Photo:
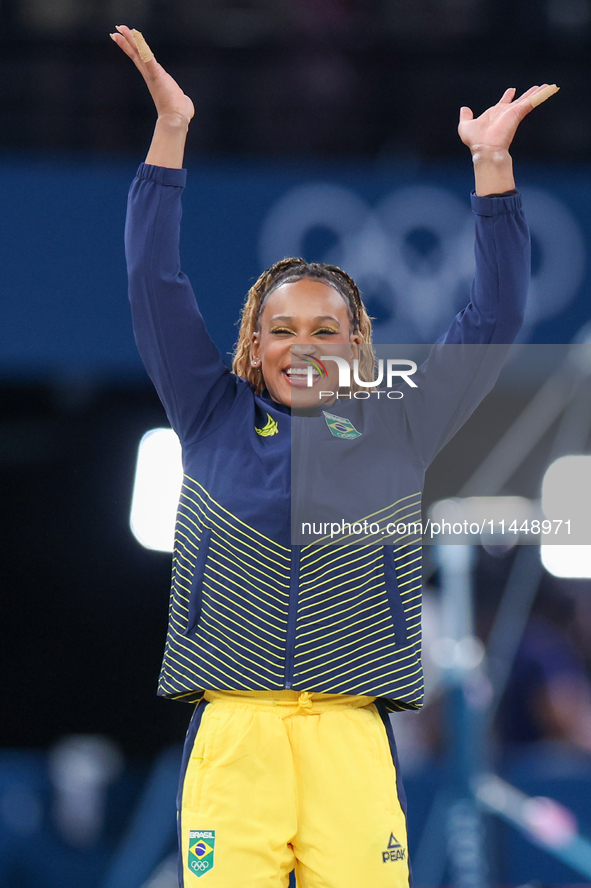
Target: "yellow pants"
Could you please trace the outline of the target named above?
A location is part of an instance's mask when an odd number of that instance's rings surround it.
[[[275,692],[208,691],[196,708],[187,733],[178,798],[179,878],[181,888],[287,888],[293,867],[300,888],[409,888],[409,875],[404,794],[397,771],[397,760],[391,727],[383,704],[372,702],[374,698],[302,693],[286,690]]]

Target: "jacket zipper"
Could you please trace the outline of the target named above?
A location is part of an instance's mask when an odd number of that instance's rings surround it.
[[[285,680],[285,689],[291,689],[293,682],[296,624],[299,586],[299,567],[301,550],[300,546],[292,546],[291,557],[290,589],[286,651]]]
[[[299,590],[299,570],[301,555],[301,546],[292,544],[291,553],[290,594],[289,599],[287,637],[286,644],[285,689],[290,689],[293,685],[296,626]],[[305,418],[292,415],[292,484],[293,482],[293,466],[294,454],[293,450],[294,436],[298,446],[295,456],[300,472],[306,464],[310,430],[309,423]]]

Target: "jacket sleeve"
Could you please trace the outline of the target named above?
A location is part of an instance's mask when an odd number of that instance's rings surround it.
[[[475,250],[476,267],[469,304],[455,317],[447,332],[433,347],[427,360],[413,377],[418,388],[409,390],[405,385],[404,406],[413,451],[423,465],[428,465],[466,420],[495,384],[511,344],[518,334],[523,321],[530,275],[530,244],[529,231],[523,214],[520,195],[489,198],[472,194],[472,208],[476,216]]]
[[[141,164],[129,192],[125,234],[125,243],[130,298],[135,339],[144,364],[162,402],[171,425],[183,442],[204,433],[215,411],[216,422],[221,421],[231,407],[237,392],[237,377],[224,365],[221,355],[208,334],[190,283],[180,268],[179,244],[181,215],[181,198],[187,171]]]

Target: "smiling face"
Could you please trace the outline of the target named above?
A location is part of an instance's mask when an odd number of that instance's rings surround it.
[[[326,361],[328,379],[314,371],[312,388],[307,386],[309,362],[304,355],[317,360],[324,354],[338,354],[351,361],[357,356],[356,346],[361,342],[360,336],[352,332],[349,310],[345,299],[331,286],[321,281],[310,278],[303,278],[294,282],[283,284],[271,292],[265,300],[259,321],[259,330],[252,335],[251,353],[253,360],[259,361],[266,386],[273,400],[291,407],[295,394],[298,407],[316,406],[320,403],[319,392],[325,390],[336,392],[338,388],[338,369],[335,361]],[[322,398],[323,402],[329,403],[335,398]]]

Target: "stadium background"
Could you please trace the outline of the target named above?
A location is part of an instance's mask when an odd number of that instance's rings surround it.
[[[127,307],[122,236],[127,188],[149,142],[154,116],[142,79],[107,37],[116,22],[141,28],[163,62],[197,105],[188,145],[189,182],[184,203],[183,265],[193,282],[213,337],[225,355],[233,348],[239,307],[251,281],[267,263],[299,246],[309,259],[339,261],[361,281],[381,342],[432,342],[463,303],[469,279],[468,191],[472,188],[470,159],[456,132],[458,106],[465,103],[478,112],[497,100],[505,87],[557,81],[562,91],[523,123],[513,148],[517,182],[524,194],[533,232],[535,304],[523,334],[524,343],[569,343],[591,322],[591,182],[590,1],[579,0],[245,0],[0,0],[0,259],[0,432],[2,569],[2,751],[0,755],[0,887],[171,886],[167,870],[151,875],[174,848],[173,826],[140,817],[147,787],[166,796],[190,708],[155,699],[155,684],[164,640],[170,557],[140,548],[127,526],[137,445],[143,432],[166,421],[135,351]],[[591,758],[561,727],[510,756],[499,727],[496,755],[532,795],[549,795],[588,812]],[[502,826],[491,826],[492,884],[574,884],[583,878]],[[434,707],[423,733],[424,757],[408,761],[411,853],[421,833],[444,751],[441,713]],[[589,581],[546,582],[545,613],[578,614],[564,629],[589,679]],[[477,589],[481,635],[509,564],[480,552]],[[407,310],[410,303],[427,286],[440,295],[429,314]],[[130,852],[122,843],[132,827],[144,838]],[[591,820],[586,812],[579,825],[591,836]]]

